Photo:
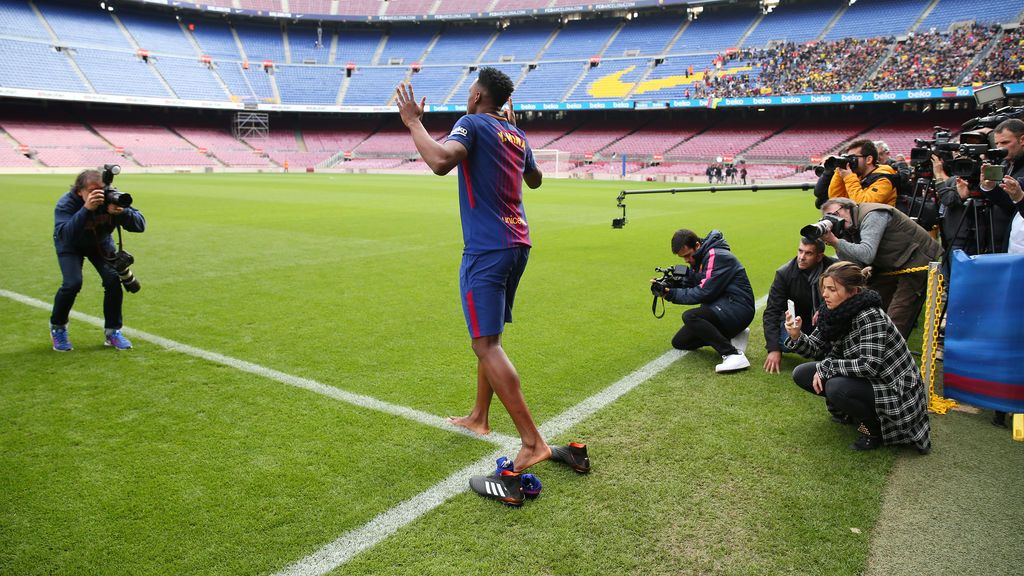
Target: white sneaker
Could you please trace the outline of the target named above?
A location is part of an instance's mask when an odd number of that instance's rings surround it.
[[[749,367],[750,363],[746,356],[742,353],[732,355],[722,356],[723,362],[715,367],[715,372],[722,373],[732,372],[745,369]]]
[[[745,349],[748,343],[750,331],[748,327],[740,333],[733,337],[730,341],[732,345],[736,348],[741,355],[745,353]]]

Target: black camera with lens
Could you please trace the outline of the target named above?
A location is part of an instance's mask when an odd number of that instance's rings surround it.
[[[986,144],[961,144],[958,150],[960,155],[951,162],[949,173],[953,176],[965,179],[972,185],[972,189],[982,180],[982,171],[984,167],[993,166],[1007,156],[1007,149],[991,148]]]
[[[102,175],[102,179],[104,186],[104,196],[105,204],[112,205],[116,205],[125,208],[131,206],[133,200],[130,194],[119,192],[112,184],[114,177],[121,172],[120,165],[107,164],[103,166]]]
[[[830,156],[824,160],[823,164],[815,167],[814,169],[816,176],[822,176],[824,173],[833,171],[836,169],[848,169],[852,165],[856,165],[858,161],[858,156],[853,154],[838,156]]]
[[[829,214],[825,214],[819,222],[803,226],[800,231],[801,236],[812,239],[816,239],[830,231],[838,237],[844,229],[846,223],[845,219]]]
[[[134,262],[134,258],[129,252],[122,250],[117,251],[112,257],[107,258],[107,260],[117,273],[120,280],[125,289],[131,293],[136,293],[141,289],[141,285],[130,269],[130,267]]]
[[[662,277],[653,280],[651,286],[652,293],[657,297],[663,297],[667,290],[685,287],[687,279],[692,272],[688,266],[682,265],[676,265],[663,268],[659,267],[655,267],[655,271],[662,273]]]

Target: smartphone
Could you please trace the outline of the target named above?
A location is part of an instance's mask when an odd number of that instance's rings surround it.
[[[981,167],[981,175],[983,180],[998,181],[1002,180],[1004,175],[1003,166],[999,165],[988,164]]]
[[[791,300],[787,300],[787,310],[789,314],[789,322],[795,322],[796,315],[794,302]]]

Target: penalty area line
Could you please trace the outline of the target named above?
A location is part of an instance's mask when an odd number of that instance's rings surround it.
[[[444,418],[418,410],[387,402],[368,396],[345,391],[308,378],[299,377],[257,364],[188,345],[126,326],[123,330],[129,337],[155,344],[166,349],[202,359],[334,399],[354,406],[400,417],[411,421],[498,445],[503,447],[518,443],[518,439],[495,432],[482,436],[463,428],[452,425]],[[53,306],[49,303],[11,291],[0,289],[0,296],[36,308],[49,311]],[[70,317],[83,322],[103,329],[104,325],[103,319],[73,311]]]

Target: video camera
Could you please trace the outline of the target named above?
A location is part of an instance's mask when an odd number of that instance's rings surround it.
[[[119,192],[112,184],[114,177],[120,173],[121,169],[119,165],[107,164],[103,166],[102,175],[102,179],[104,186],[104,196],[105,204],[112,204],[125,208],[131,206],[133,200],[130,194]]]
[[[845,219],[827,214],[818,222],[804,226],[800,230],[801,236],[815,240],[831,230],[837,237],[841,235],[846,223]]]
[[[974,118],[963,123],[961,127],[965,130],[973,130],[977,128],[994,128],[1003,121],[1010,119],[1019,119],[1024,117],[1024,106],[1007,106],[996,110],[992,113],[986,116]]]
[[[662,277],[653,280],[651,286],[652,293],[657,297],[663,297],[666,290],[685,287],[687,278],[692,274],[692,270],[686,265],[676,265],[663,268],[659,267],[655,267],[655,271],[662,273]]]
[[[671,289],[682,288],[687,286],[689,276],[693,273],[692,269],[685,265],[675,265],[663,268],[659,267],[655,267],[655,271],[661,273],[663,277],[653,279],[651,283],[651,291],[654,296],[651,309],[654,316],[659,319],[665,316],[664,302],[660,316],[657,311],[657,304],[660,299],[664,299],[666,292]]]

